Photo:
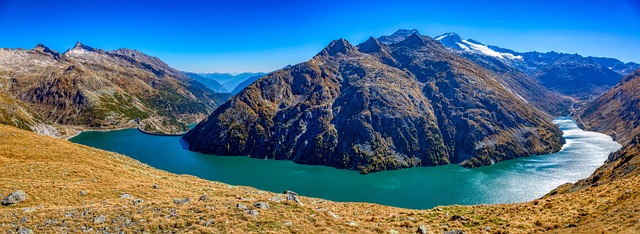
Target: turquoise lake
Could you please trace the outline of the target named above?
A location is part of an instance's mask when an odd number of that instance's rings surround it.
[[[242,185],[275,192],[281,192],[288,189],[297,192],[301,195],[321,198],[336,201],[367,202],[407,208],[426,209],[441,205],[462,205],[508,203],[527,201],[543,196],[557,186],[569,182],[574,182],[588,176],[605,161],[609,154],[622,147],[607,135],[580,130],[570,118],[560,118],[553,120],[563,131],[566,144],[559,153],[521,158],[498,163],[490,166],[473,169],[467,169],[457,165],[403,169],[362,175],[355,171],[334,169],[330,167],[303,165],[287,161],[257,159],[240,156],[214,156],[189,151],[185,149],[179,137],[155,136],[144,134],[135,129],[101,132],[84,132],[69,141],[124,154],[156,168],[179,174],[187,174],[235,185]]]

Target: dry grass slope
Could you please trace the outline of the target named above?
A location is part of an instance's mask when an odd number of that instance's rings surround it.
[[[632,176],[569,194],[556,195],[521,204],[440,207],[430,210],[411,210],[364,203],[341,203],[306,197],[299,197],[305,206],[289,201],[274,202],[268,198],[285,196],[248,187],[234,186],[185,175],[178,175],[155,169],[125,156],[39,135],[12,127],[0,125],[0,193],[5,195],[17,190],[24,190],[29,196],[25,202],[12,206],[0,206],[0,230],[11,233],[25,227],[36,232],[79,232],[85,230],[115,232],[207,232],[230,233],[258,232],[277,233],[287,232],[300,233],[387,233],[393,230],[403,233],[415,233],[420,225],[424,225],[429,233],[441,233],[447,230],[462,230],[468,233],[533,233],[537,232],[574,233],[633,233],[640,229],[640,177]],[[244,204],[260,213],[253,217],[236,208],[236,204]],[[269,203],[270,209],[258,209],[252,205],[260,201]],[[190,202],[180,205],[173,202],[175,198],[191,198]],[[208,196],[207,200],[199,201],[200,196]],[[119,198],[124,194],[129,194],[131,198]]]

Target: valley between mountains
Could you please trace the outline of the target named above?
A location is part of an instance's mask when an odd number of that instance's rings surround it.
[[[559,53],[519,52],[485,44],[450,33],[431,38],[413,30],[400,30],[391,35],[368,39],[357,46],[343,39],[334,40],[310,60],[268,73],[248,76],[246,82],[228,81],[227,87],[200,74],[177,71],[157,58],[129,49],[106,51],[79,44],[61,55],[41,44],[32,49],[0,49],[0,192],[3,198],[25,193],[24,200],[0,206],[0,228],[10,233],[51,232],[202,232],[242,233],[247,232],[450,233],[600,233],[633,233],[640,229],[640,144],[640,96],[640,65],[609,58],[586,57]],[[554,116],[568,115],[584,128],[610,135],[623,146],[589,177],[572,184],[563,185],[529,203],[437,207],[430,210],[413,210],[363,203],[340,203],[287,192],[280,194],[161,171],[125,156],[76,144],[60,139],[87,129],[139,128],[151,132],[179,133],[187,130],[187,124],[200,122],[183,137],[190,150],[211,154],[283,160],[359,171],[363,174],[412,167],[458,164],[470,168],[490,165],[505,160],[560,151],[565,142],[558,127],[551,122]],[[233,85],[247,85],[235,95],[226,93]]]

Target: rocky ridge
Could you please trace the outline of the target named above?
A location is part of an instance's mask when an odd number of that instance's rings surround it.
[[[554,152],[560,149],[563,142],[559,129],[550,122],[550,116],[530,105],[521,97],[502,83],[499,76],[449,51],[431,38],[414,34],[402,41],[387,46],[373,38],[356,47],[343,39],[335,40],[309,61],[271,73],[255,82],[215,111],[205,120],[184,136],[190,149],[206,153],[226,155],[249,155],[253,157],[291,160],[300,163],[325,165],[368,172],[417,166],[428,166],[458,163],[468,167],[482,166],[517,157]]]
[[[76,129],[133,127],[138,125],[136,118],[141,120],[140,126],[148,131],[171,132],[180,132],[186,130],[186,123],[194,122],[202,118],[225,100],[229,96],[217,94],[156,58],[134,50],[122,49],[111,51],[96,49],[78,42],[72,49],[60,54],[41,44],[31,50],[15,49],[0,49],[0,89],[2,93],[0,107],[0,123],[8,124],[50,135],[61,136],[72,134]]]

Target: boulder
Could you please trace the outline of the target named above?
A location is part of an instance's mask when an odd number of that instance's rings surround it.
[[[186,204],[190,202],[190,198],[186,197],[188,198],[181,199],[177,198],[174,198],[173,202],[177,205],[181,205]]]
[[[427,230],[426,226],[421,224],[418,228],[416,232],[416,233],[423,234],[427,234]]]
[[[248,206],[247,206],[243,204],[237,204],[236,207],[237,209],[244,210],[248,210]]]
[[[21,189],[10,194],[1,201],[1,204],[6,206],[10,205],[14,205],[24,201],[28,198],[28,195],[23,191]]]
[[[253,210],[247,210],[246,213],[251,216],[255,217],[255,216],[259,215],[259,212],[255,210],[251,209]]]
[[[256,202],[255,204],[254,202],[254,207],[261,209],[268,209],[270,208],[268,203],[262,202]]]

